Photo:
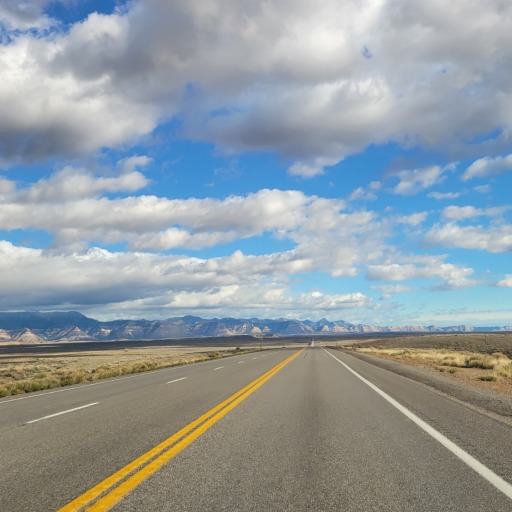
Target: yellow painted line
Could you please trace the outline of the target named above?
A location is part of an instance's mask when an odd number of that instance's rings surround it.
[[[91,506],[85,510],[90,511],[108,510],[135,487],[179,453],[252,393],[301,353],[304,349],[302,349],[274,367],[216,406],[149,451],[139,457],[63,507],[57,512],[76,512],[91,504],[104,493],[108,493]],[[133,473],[135,473],[116,488],[117,484]]]

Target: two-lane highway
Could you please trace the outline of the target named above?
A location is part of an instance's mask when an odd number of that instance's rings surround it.
[[[289,356],[290,350],[260,352],[211,361],[206,363],[178,367],[39,393],[0,399],[0,432],[2,443],[0,454],[0,510],[55,510],[169,436]],[[92,403],[96,405],[29,424],[30,421],[77,408]],[[169,383],[183,377],[187,379]]]
[[[419,384],[345,354],[317,347],[257,353],[83,386],[0,401],[0,430],[3,436],[0,457],[0,511],[80,510],[125,510],[192,511],[202,510],[385,511],[512,511],[512,466],[510,459],[512,432],[510,425],[455,402]]]

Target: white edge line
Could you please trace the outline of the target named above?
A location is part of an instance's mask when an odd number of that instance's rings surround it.
[[[99,404],[99,402],[96,402],[88,404],[82,406],[71,409],[53,414],[49,415],[33,420],[27,422],[24,424],[30,424],[44,420],[58,416],[72,412],[86,408]]]
[[[187,377],[182,377],[184,378],[180,378],[173,380],[172,380],[166,383],[167,384],[168,384],[180,381],[187,379]]]
[[[512,499],[512,486],[507,482],[445,436],[439,432],[383,391],[355,371],[346,364],[324,348],[322,349],[359,379],[367,385],[427,433],[435,439],[485,479],[509,498]]]

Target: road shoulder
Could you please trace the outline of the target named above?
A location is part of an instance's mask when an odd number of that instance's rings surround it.
[[[441,374],[435,374],[428,370],[423,368],[381,358],[366,354],[362,354],[354,351],[341,349],[341,351],[359,359],[384,369],[395,373],[423,384],[451,398],[491,414],[508,424],[512,425],[512,397],[492,390],[488,390],[457,382]]]

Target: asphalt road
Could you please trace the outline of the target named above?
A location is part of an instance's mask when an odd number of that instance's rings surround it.
[[[512,511],[512,426],[431,390],[425,386],[338,351],[315,348],[303,350],[275,350],[34,394],[0,400],[0,511],[57,511],[103,481],[103,493],[84,503],[95,510],[138,511],[476,511]],[[146,463],[136,464],[114,485],[107,478],[168,439],[166,446],[149,455]],[[209,415],[174,440],[169,438],[208,411]],[[228,399],[217,411],[212,408]],[[67,510],[79,509],[75,502]]]

